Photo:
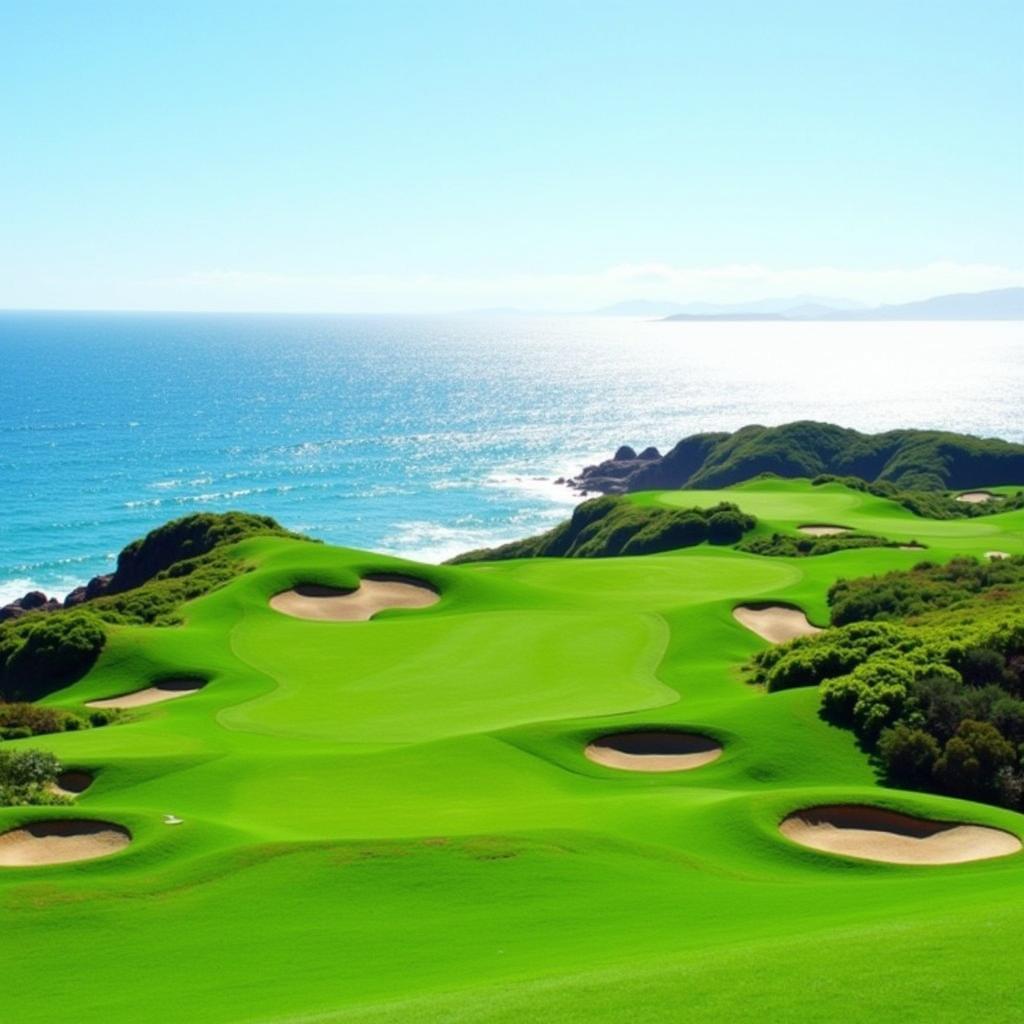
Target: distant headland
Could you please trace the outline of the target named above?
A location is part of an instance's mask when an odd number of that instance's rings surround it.
[[[559,481],[579,491],[614,494],[653,489],[725,487],[765,473],[788,477],[817,477],[823,475],[857,478],[871,484],[885,485],[906,492],[939,492],[1018,483],[1024,479],[1024,445],[997,439],[985,439],[951,432],[905,429],[869,434],[827,423],[800,421],[776,427],[750,425],[733,432],[701,433],[685,438],[664,455],[651,446],[638,453],[625,444],[609,460],[584,468],[577,476]]]

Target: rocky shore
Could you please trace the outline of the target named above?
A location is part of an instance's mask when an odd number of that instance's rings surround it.
[[[638,454],[630,445],[623,445],[616,452],[613,457],[598,464],[585,467],[576,478],[559,478],[556,483],[566,485],[582,493],[597,492],[608,494],[624,493],[630,489],[629,482],[639,471],[662,461],[662,456],[656,447],[647,447]]]
[[[55,596],[48,596],[42,591],[32,591],[0,608],[0,622],[16,619],[31,612],[50,612],[72,607],[104,595],[109,591],[114,574],[106,574],[91,578],[87,584],[75,588],[62,599]]]

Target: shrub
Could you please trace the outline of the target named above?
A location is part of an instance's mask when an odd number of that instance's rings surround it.
[[[12,751],[0,749],[0,805],[61,803],[62,799],[48,790],[62,770],[60,763],[53,754],[35,749]]]
[[[20,736],[28,736],[75,730],[82,726],[82,720],[71,712],[60,709],[45,707],[26,702],[0,702],[0,732],[7,738],[16,738],[8,734],[13,731]]]
[[[221,545],[232,544],[251,536],[266,534],[296,537],[271,518],[242,512],[233,511],[224,513],[201,513],[189,515],[166,523],[125,547],[118,556],[117,568],[110,582],[110,593],[116,593],[140,586],[177,563],[204,555]]]
[[[923,561],[909,571],[901,571],[851,580],[839,579],[830,589],[828,595],[833,625],[843,625],[857,621],[902,619],[941,609],[957,607],[985,595],[990,600],[1018,599],[1024,589],[1024,558],[1019,557],[979,561],[973,558],[957,558],[942,566]]]
[[[1006,667],[1005,660],[1000,652],[989,647],[976,646],[965,649],[956,659],[955,666],[966,683],[973,686],[981,686],[1000,682],[1004,676]]]
[[[601,557],[641,555],[690,547],[708,540],[714,523],[715,543],[729,543],[740,538],[743,532],[757,526],[754,517],[743,514],[734,504],[722,503],[712,507],[685,509],[660,506],[640,506],[625,498],[608,496],[583,502],[574,510],[570,519],[543,534],[497,547],[464,553],[451,560],[452,564],[478,561],[533,557]]]
[[[930,672],[912,684],[912,691],[920,711],[923,727],[941,743],[945,743],[956,731],[960,723],[966,716],[967,709],[963,685],[958,677]]]
[[[0,696],[9,700],[33,699],[73,682],[88,671],[98,656],[105,642],[105,634],[100,624],[88,613],[75,611],[28,617],[4,627],[0,639]]]
[[[934,767],[934,775],[945,791],[957,796],[985,800],[997,795],[1000,774],[1008,769],[1012,771],[1016,763],[1016,755],[1013,748],[992,724],[968,719],[961,723],[955,735],[949,740]]]
[[[878,747],[879,757],[885,769],[887,780],[892,784],[909,788],[926,788],[931,781],[934,765],[940,755],[941,749],[939,744],[931,734],[919,728],[913,728],[902,722],[881,732]]]
[[[713,544],[723,545],[734,544],[741,540],[744,533],[753,528],[755,521],[752,517],[744,514],[738,509],[717,511],[707,521],[707,530],[708,540]]]

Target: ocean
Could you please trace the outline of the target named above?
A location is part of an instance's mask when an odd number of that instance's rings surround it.
[[[274,516],[287,526],[332,542],[432,561],[548,528],[579,499],[552,480],[611,454],[620,444],[670,446],[689,433],[812,418],[872,431],[907,426],[941,428],[1024,441],[1024,323],[670,323],[595,317],[444,317],[0,312],[0,604],[34,587],[60,595],[94,574],[109,570],[120,547],[160,523],[195,510],[242,509]]]

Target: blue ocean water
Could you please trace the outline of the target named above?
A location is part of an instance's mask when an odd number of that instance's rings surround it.
[[[871,431],[899,426],[941,427],[1024,441],[1024,325],[1017,323],[900,324],[666,323],[605,318],[313,316],[92,313],[1,313],[0,323],[0,601],[36,586],[58,594],[110,565],[121,545],[163,521],[193,510],[239,508],[272,515],[288,526],[339,543],[437,560],[464,549],[525,535],[556,522],[577,499],[550,481],[612,452],[620,443],[669,445],[690,432],[816,417]]]

